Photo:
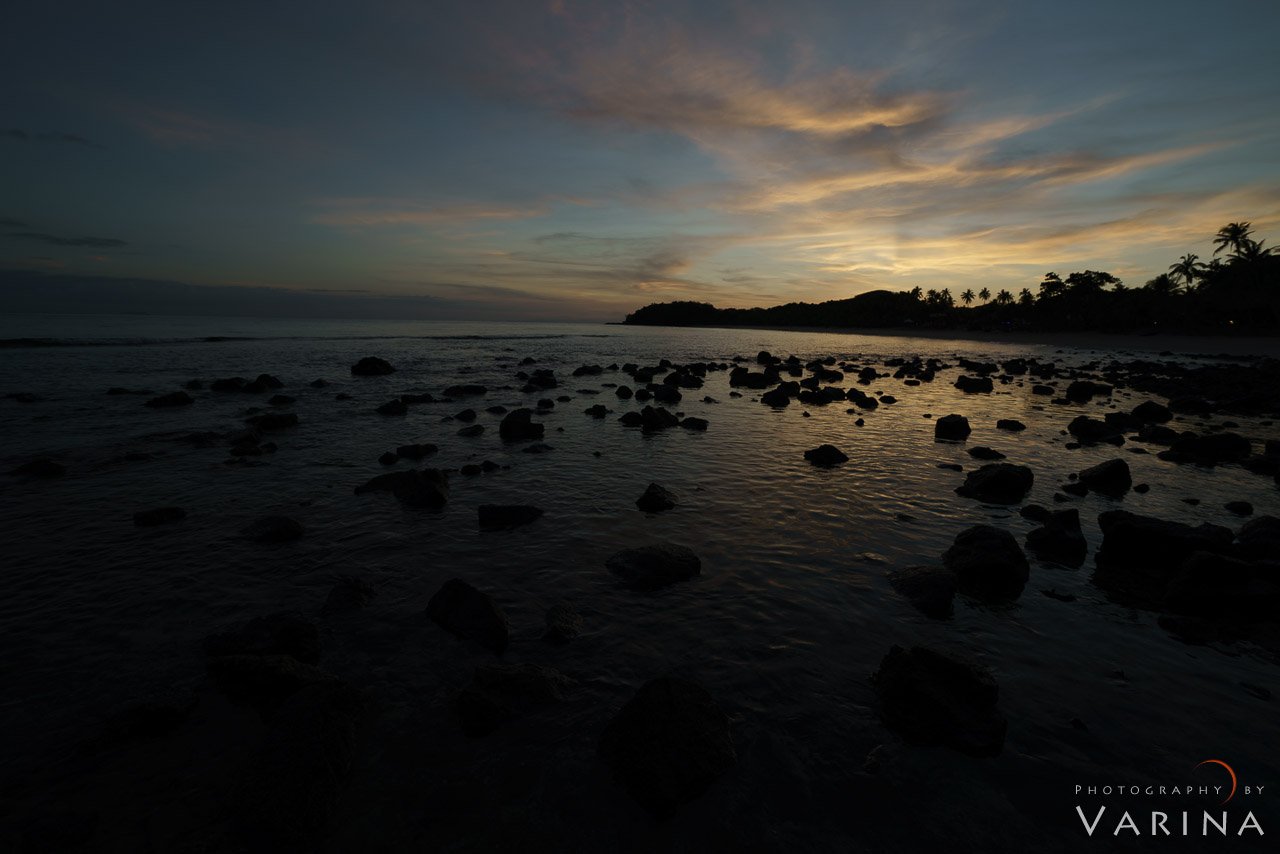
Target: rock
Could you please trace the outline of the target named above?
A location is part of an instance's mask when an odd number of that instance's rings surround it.
[[[1254,511],[1253,505],[1247,501],[1233,501],[1225,503],[1224,507],[1227,511],[1240,516],[1251,516]]]
[[[299,419],[295,413],[284,413],[272,412],[251,417],[245,420],[259,431],[270,432],[290,428],[298,425]]]
[[[500,435],[504,442],[518,442],[535,441],[541,439],[544,434],[544,425],[532,422],[531,418],[533,414],[532,410],[525,408],[520,408],[512,411],[504,416],[500,424]]]
[[[618,551],[606,561],[606,567],[628,587],[637,590],[652,590],[699,575],[701,571],[701,561],[694,552],[686,547],[669,543],[663,543]]]
[[[911,742],[928,745],[943,745],[973,756],[995,756],[1001,752],[1007,727],[1006,721],[997,709],[998,685],[988,671],[955,655],[919,645],[908,650],[895,645],[883,659],[873,679],[884,723]]]
[[[633,395],[632,389],[624,385],[620,385],[615,390],[615,394],[619,399],[626,400],[631,399]]]
[[[321,378],[317,378],[309,383],[309,387],[318,389],[327,387],[329,383],[325,380]]]
[[[466,438],[472,438],[480,436],[485,432],[485,426],[481,424],[473,424],[462,428],[457,431],[458,436]]]
[[[642,495],[635,503],[640,510],[653,513],[671,509],[677,504],[675,495],[658,484],[651,482]]]
[[[1110,396],[1113,390],[1112,386],[1087,380],[1078,380],[1070,383],[1065,393],[1067,399],[1074,402],[1083,403],[1090,401],[1095,396]]]
[[[597,404],[585,409],[583,413],[597,419],[603,419],[608,414],[609,410],[602,404]]]
[[[490,505],[486,504],[478,507],[479,526],[481,530],[500,530],[513,528],[532,523],[543,515],[543,509],[529,505]]]
[[[969,449],[968,452],[971,457],[981,460],[1001,460],[1007,458],[1005,455],[991,448],[983,446],[978,446]]]
[[[351,367],[351,374],[358,376],[379,376],[394,373],[396,369],[389,362],[377,357],[364,357]]]
[[[1107,443],[1119,445],[1123,443],[1123,438],[1114,427],[1104,421],[1081,415],[1072,420],[1068,426],[1068,432],[1086,444]]]
[[[1028,504],[1019,509],[1019,515],[1032,521],[1043,522],[1051,516],[1051,511],[1042,506],[1034,504]]]
[[[936,619],[948,618],[953,612],[953,601],[956,590],[956,578],[953,572],[943,568],[930,566],[915,566],[889,572],[888,578],[894,589],[927,616]]]
[[[1153,401],[1147,401],[1134,407],[1131,413],[1133,417],[1144,423],[1164,424],[1173,418],[1173,414],[1169,408]]]
[[[1176,462],[1193,462],[1206,465],[1243,461],[1252,455],[1252,444],[1249,439],[1232,432],[1220,432],[1199,436],[1191,434],[1182,436],[1173,442],[1169,451],[1160,453],[1160,458]]]
[[[829,444],[824,444],[804,452],[804,458],[809,461],[815,466],[822,467],[832,467],[847,462],[849,458],[840,450]]]
[[[203,639],[202,648],[206,656],[214,657],[235,656],[287,656],[305,664],[316,664],[320,657],[320,636],[316,624],[295,610],[250,619],[235,629],[210,635]]]
[[[276,653],[272,654],[238,654],[214,655],[207,658],[206,666],[215,683],[221,691],[234,700],[266,708],[274,707],[287,698],[307,686],[337,681],[335,676],[319,668],[299,661],[291,655]]]
[[[1013,535],[1007,531],[984,525],[976,525],[958,534],[953,543],[942,555],[943,565],[956,575],[958,589],[964,593],[987,599],[1017,599],[1029,577],[1029,564]]]
[[[936,419],[934,431],[935,439],[948,440],[964,440],[971,434],[971,428],[966,417],[956,414],[952,414]]]
[[[996,424],[997,429],[1015,432],[1024,431],[1027,426],[1022,422],[1015,419],[999,419]]]
[[[426,610],[427,616],[439,625],[459,638],[474,641],[493,652],[501,654],[507,646],[509,634],[508,621],[500,607],[487,595],[464,581],[454,578],[445,583],[430,600]]]
[[[394,453],[389,451],[384,453],[378,458],[381,465],[393,465],[399,461],[399,457]]]
[[[143,405],[153,408],[167,408],[184,406],[192,404],[195,400],[184,391],[176,391],[171,393],[159,396],[149,400]]]
[[[255,542],[262,543],[280,543],[292,541],[301,538],[304,533],[304,528],[300,523],[289,517],[278,515],[272,515],[259,518],[242,529],[241,533],[245,537]]]
[[[537,707],[552,704],[563,700],[564,691],[570,684],[570,680],[554,668],[525,663],[508,665],[496,664],[481,665],[476,668],[471,681],[456,698],[455,707],[464,733],[473,737],[487,735],[507,720],[527,713]]]
[[[639,412],[627,412],[618,420],[626,426],[639,426],[644,433],[651,433],[679,425],[679,419],[665,408],[646,406]]]
[[[487,394],[487,387],[477,384],[456,384],[445,389],[444,394],[448,397],[457,397],[480,396]]]
[[[1165,589],[1165,605],[1171,609],[1186,614],[1237,619],[1257,619],[1272,620],[1280,610],[1280,581],[1277,577],[1274,563],[1266,567],[1222,554],[1197,552],[1184,561]]]
[[[46,458],[41,458],[21,465],[9,471],[9,474],[13,476],[43,478],[54,478],[64,476],[66,472],[66,466]]]
[[[960,375],[953,386],[965,393],[990,393],[993,389],[993,381],[988,377],[972,377]]]
[[[541,442],[537,442],[529,445],[521,449],[521,452],[528,454],[539,454],[546,453],[553,450],[553,446]]]
[[[576,638],[581,632],[584,621],[570,602],[560,602],[550,607],[547,611],[545,616],[546,630],[542,638],[548,642],[560,644],[566,643]]]
[[[679,804],[696,798],[737,762],[728,718],[705,689],[695,683],[665,675],[647,682],[605,727],[599,743],[599,754],[618,780],[639,803],[658,816],[670,815]]]
[[[354,761],[357,728],[362,718],[365,703],[360,692],[345,683],[334,680],[308,685],[291,696],[271,715],[261,750],[244,779],[232,787],[236,804],[234,811],[242,836],[251,841],[250,850],[278,851],[314,851],[323,847],[328,823],[338,809],[340,798]]]
[[[437,469],[398,471],[376,476],[362,485],[355,488],[355,494],[379,491],[391,491],[401,503],[413,507],[438,508],[443,506],[448,500],[448,479],[445,473]]]
[[[172,506],[167,506],[140,511],[133,514],[133,520],[136,527],[146,527],[155,526],[177,522],[186,518],[187,514],[184,509]]]
[[[1032,392],[1034,395],[1049,396],[1054,395],[1055,389],[1051,386],[1043,384],[1034,384],[1032,387]]]
[[[1130,488],[1132,484],[1130,469],[1125,461],[1119,458],[1106,461],[1079,472],[1079,482],[1092,491],[1114,498],[1122,497]]]
[[[1280,518],[1268,515],[1263,515],[1250,520],[1242,526],[1237,536],[1236,551],[1242,556],[1254,560],[1280,560]]]
[[[967,474],[965,482],[954,490],[960,495],[976,499],[985,503],[1012,504],[1021,502],[1033,485],[1034,477],[1032,470],[1025,466],[1006,463],[991,463],[983,466]]]
[[[368,581],[352,575],[339,575],[322,606],[320,613],[324,616],[332,616],[350,613],[360,610],[372,601],[377,592]]]
[[[278,394],[273,396],[268,400],[268,404],[274,406],[286,406],[291,405],[296,402],[296,398],[286,395]]]
[[[438,448],[435,444],[427,443],[416,443],[404,445],[397,447],[395,453],[397,457],[405,459],[418,460],[426,456],[437,452]]]
[[[706,419],[695,417],[687,417],[680,421],[679,426],[683,428],[700,432],[704,432],[708,429],[709,423]]]
[[[1082,532],[1078,510],[1070,509],[1050,513],[1042,520],[1042,527],[1030,531],[1026,537],[1027,548],[1039,558],[1072,567],[1077,567],[1083,564],[1087,551],[1087,542]]]
[[[408,408],[404,401],[398,398],[387,402],[377,407],[377,413],[386,416],[402,416],[407,414]]]
[[[1195,526],[1143,516],[1120,510],[1101,513],[1097,519],[1104,535],[1096,557],[1097,572],[1095,577],[1102,581],[1124,581],[1160,591],[1187,558],[1196,552],[1225,553],[1230,547],[1234,535],[1228,528],[1207,524]]]
[[[1171,428],[1152,424],[1148,424],[1140,428],[1136,437],[1138,441],[1152,444],[1171,445],[1179,439],[1181,434]]]
[[[783,387],[779,387],[766,392],[761,395],[761,402],[771,407],[780,408],[788,406],[791,401],[791,397]]]

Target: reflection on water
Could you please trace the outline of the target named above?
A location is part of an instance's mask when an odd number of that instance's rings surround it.
[[[1201,470],[1107,447],[1066,450],[1065,425],[1076,415],[1143,401],[1120,392],[1110,404],[1054,406],[1019,382],[970,396],[953,389],[954,370],[916,388],[885,378],[863,388],[891,393],[899,402],[851,415],[843,404],[770,410],[749,390],[734,398],[721,371],[674,408],[711,422],[705,434],[676,428],[647,436],[615,420],[638,403],[618,400],[608,383],[632,383],[623,373],[571,378],[578,364],[729,359],[759,350],[872,364],[891,356],[998,358],[1021,355],[1076,365],[1111,355],[1041,346],[787,332],[493,324],[278,324],[204,319],[65,331],[51,337],[151,340],[144,346],[8,349],[5,391],[41,394],[38,404],[2,400],[5,468],[44,454],[68,464],[63,480],[7,485],[0,496],[7,588],[0,607],[9,756],[25,772],[81,736],[88,721],[153,686],[201,682],[198,639],[219,627],[283,608],[316,614],[337,573],[361,575],[379,590],[367,611],[325,624],[323,666],[376,697],[380,710],[364,737],[339,824],[338,850],[416,850],[446,842],[558,844],[571,826],[577,850],[874,847],[900,844],[1045,848],[1046,826],[1063,828],[1062,850],[1077,850],[1070,786],[1079,779],[1169,780],[1209,754],[1231,757],[1255,779],[1280,779],[1276,715],[1240,683],[1280,688],[1274,664],[1250,649],[1187,647],[1168,638],[1151,615],[1111,602],[1089,582],[1092,558],[1078,571],[1033,562],[1031,581],[1018,603],[1000,609],[959,601],[953,620],[929,622],[896,594],[884,578],[893,567],[932,562],[964,526],[986,521],[1022,535],[1033,526],[1012,508],[985,506],[953,494],[964,475],[937,464],[977,465],[965,448],[987,444],[1036,472],[1029,501],[1046,504],[1070,473],[1121,454],[1150,492],[1116,501],[1094,496],[1076,500],[1092,550],[1099,542],[1096,513],[1117,506],[1171,519],[1239,526],[1221,505],[1245,498],[1261,513],[1280,513],[1275,485],[1232,466]],[[656,826],[612,784],[594,754],[602,725],[644,679],[670,672],[701,681],[733,717],[739,766],[670,822]],[[1001,757],[986,761],[904,746],[879,723],[868,677],[892,643],[957,646],[994,669],[1011,729]],[[566,702],[477,740],[462,738],[447,703],[487,654],[452,638],[420,616],[430,595],[452,576],[492,593],[512,619],[508,661],[550,664],[576,680]],[[256,466],[225,466],[225,450],[175,443],[176,433],[235,430],[260,396],[194,392],[194,406],[150,411],[141,397],[104,395],[112,385],[167,393],[186,381],[268,372],[282,378],[302,425],[275,437],[280,449]],[[353,487],[382,470],[379,454],[412,441],[439,445],[427,465],[450,468],[490,459],[505,468],[475,477],[452,476],[450,501],[441,512],[406,511],[388,494],[353,495]],[[531,455],[501,444],[490,407],[531,405],[514,375],[523,356],[554,370],[569,401],[540,417],[551,452]],[[702,557],[702,577],[649,595],[619,588],[602,565],[614,550],[657,540],[686,544]],[[101,765],[55,765],[42,785],[66,793],[138,790],[198,826],[193,792]],[[462,381],[488,386],[484,399],[411,406],[404,418],[375,416],[374,407],[404,392],[433,392]],[[302,541],[277,547],[246,544],[236,532],[264,513],[290,514],[308,529]],[[546,510],[538,522],[507,532],[479,532],[476,505],[528,502]],[[545,608],[569,598],[586,620],[584,636],[561,648],[541,642]],[[934,443],[932,416],[964,413],[975,429],[967,444]],[[650,480],[676,492],[679,507],[660,515],[641,514],[633,504]],[[132,526],[133,511],[163,504],[185,507],[185,522],[149,530]],[[385,357],[400,369],[390,377],[352,378],[347,367],[366,354]],[[835,470],[810,467],[802,452],[826,441],[851,457]],[[449,414],[474,407],[484,435],[464,439]],[[165,772],[185,780],[207,759],[194,749]],[[880,744],[891,769],[869,776],[863,759]],[[1236,417],[1245,435],[1275,439],[1275,427]],[[1026,422],[1023,433],[996,431],[1000,417]],[[582,413],[597,402],[613,411],[602,421]],[[1068,603],[1040,595],[1048,587],[1077,599]]]

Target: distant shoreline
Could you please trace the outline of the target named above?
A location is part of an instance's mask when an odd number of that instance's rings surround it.
[[[683,324],[677,325],[626,323],[613,322],[606,325],[634,327],[748,330],[864,336],[915,338],[934,340],[979,341],[997,343],[1051,345],[1081,349],[1104,350],[1138,350],[1156,352],[1168,351],[1180,356],[1191,354],[1224,354],[1280,357],[1280,337],[1252,335],[1232,336],[1178,332],[1163,333],[1118,333],[1106,332],[965,330],[904,327],[875,327],[869,328],[707,324]]]

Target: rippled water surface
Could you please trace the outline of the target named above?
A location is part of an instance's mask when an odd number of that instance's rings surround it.
[[[202,731],[226,712],[204,682],[199,639],[247,618],[289,608],[315,615],[338,573],[364,576],[379,592],[364,612],[323,622],[323,665],[376,700],[331,842],[340,851],[464,849],[677,850],[1083,850],[1072,790],[1077,783],[1188,781],[1198,760],[1230,756],[1245,777],[1280,785],[1278,706],[1243,689],[1242,682],[1280,692],[1276,663],[1250,645],[1194,647],[1177,642],[1155,624],[1156,615],[1113,602],[1090,582],[1098,512],[1117,507],[1192,523],[1241,524],[1222,504],[1245,498],[1261,513],[1280,514],[1277,486],[1232,465],[1203,470],[1107,447],[1065,449],[1070,419],[1148,400],[1120,389],[1110,402],[1052,406],[1021,380],[972,396],[953,389],[954,369],[914,389],[888,377],[863,388],[899,398],[871,413],[846,414],[846,404],[771,410],[716,371],[675,409],[711,422],[705,434],[677,428],[647,436],[616,421],[637,403],[617,399],[610,385],[634,383],[622,372],[571,378],[581,363],[727,360],[761,350],[874,365],[891,356],[998,358],[1025,356],[1076,365],[1118,354],[1041,345],[812,333],[530,324],[306,323],[196,319],[5,319],[1,338],[69,338],[71,346],[5,348],[2,392],[36,392],[39,403],[1,399],[4,469],[47,455],[68,465],[60,480],[4,483],[0,498],[5,587],[0,616],[9,816],[36,800],[102,804],[99,833],[137,843],[120,850],[191,850],[217,820],[222,768],[230,780],[252,734]],[[1022,536],[1034,526],[1011,508],[982,505],[952,492],[965,476],[938,463],[977,467],[965,448],[988,444],[1036,472],[1030,501],[1048,505],[1067,475],[1119,454],[1150,493],[1070,500],[1080,510],[1092,556],[1078,571],[1033,561],[1031,581],[1017,603],[997,609],[960,598],[953,619],[930,622],[891,589],[890,568],[933,562],[963,527],[985,521]],[[602,726],[643,681],[669,672],[702,682],[732,718],[738,766],[668,822],[654,822],[611,781],[594,750]],[[879,721],[869,677],[891,645],[923,642],[961,649],[994,670],[1010,732],[995,760],[905,745]],[[493,596],[512,620],[507,661],[553,665],[576,682],[564,702],[473,740],[460,735],[448,702],[489,653],[449,636],[421,615],[429,597],[450,577],[462,577]],[[190,431],[234,431],[268,397],[199,391],[188,408],[149,410],[141,396],[104,394],[112,385],[168,393],[188,381],[268,372],[283,380],[301,425],[273,436],[280,449],[250,465],[228,465],[225,447],[195,448],[175,440]],[[151,754],[112,761],[67,759],[68,749],[114,706],[162,685],[194,685],[203,698],[189,733]],[[439,513],[404,509],[388,494],[353,495],[353,487],[381,472],[380,453],[413,441],[440,445],[428,466],[450,468],[490,459],[504,468],[481,477],[452,476],[450,501]],[[661,539],[693,547],[702,560],[702,577],[652,594],[620,589],[602,564],[616,550]],[[573,397],[545,415],[547,454],[502,445],[489,406],[516,407],[565,393]],[[458,381],[488,386],[485,398],[411,406],[405,417],[377,416],[373,407],[407,392],[441,392]],[[275,547],[245,542],[238,530],[264,513],[292,515],[307,528],[301,541]],[[506,532],[479,532],[477,504],[529,502],[546,510],[537,523]],[[541,641],[545,608],[568,598],[585,618],[585,635],[561,648]],[[516,363],[527,355],[557,373],[560,389],[524,395]],[[651,480],[677,492],[680,506],[659,516],[640,513],[633,503]],[[967,444],[934,443],[932,417],[964,413],[975,428]],[[177,525],[135,529],[135,510],[177,504],[190,514]],[[802,452],[826,441],[846,451],[850,462],[829,471],[809,466]],[[351,377],[349,365],[372,354],[398,366],[388,377]],[[485,434],[464,439],[448,415],[474,407]],[[1253,439],[1280,438],[1272,425],[1235,417]],[[1018,434],[995,430],[997,418],[1019,418],[1030,428]],[[613,411],[602,421],[582,412],[598,402]],[[878,747],[879,773],[864,771],[865,757]],[[1046,588],[1077,597],[1068,603],[1041,594]]]

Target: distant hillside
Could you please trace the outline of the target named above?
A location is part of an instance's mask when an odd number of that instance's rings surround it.
[[[926,319],[929,312],[927,307],[911,293],[877,290],[846,299],[815,303],[796,302],[768,308],[720,309],[708,303],[685,301],[650,304],[626,316],[625,323],[638,325],[695,326],[716,325],[774,327],[786,326],[877,327],[893,327],[916,324]]]

